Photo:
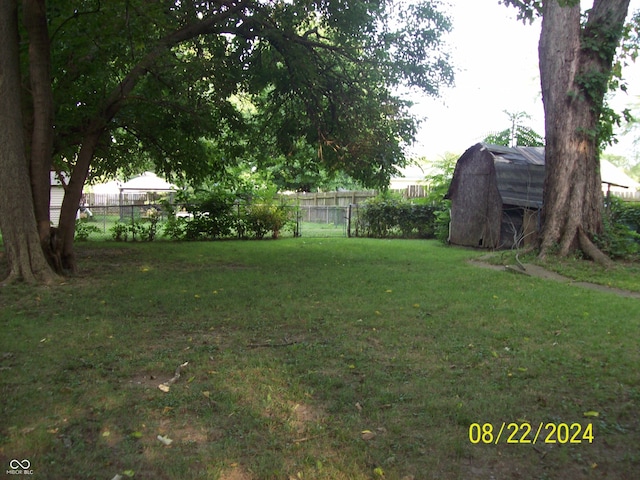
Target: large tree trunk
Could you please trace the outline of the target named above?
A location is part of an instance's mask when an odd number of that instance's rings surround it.
[[[596,260],[607,263],[606,257],[600,255],[592,242],[594,236],[601,233],[603,228],[602,215],[603,202],[599,163],[599,120],[611,72],[614,53],[620,39],[630,0],[595,0],[586,25],[582,28],[579,3],[571,6],[557,0],[544,1],[542,31],[539,46],[539,56],[543,102],[545,110],[546,156],[543,215],[540,249],[541,258],[554,251],[563,256],[578,248]]]
[[[0,81],[0,171],[0,226],[9,267],[9,274],[5,281],[23,280],[30,283],[50,283],[56,280],[56,276],[45,259],[37,230],[28,169],[24,145],[24,135],[20,96],[20,71],[18,47],[17,4],[16,0],[1,0],[0,5]]]
[[[66,188],[60,214],[59,225],[60,242],[58,246],[58,252],[60,253],[62,265],[65,270],[76,273],[77,269],[73,245],[74,240],[76,216],[79,204],[82,197],[82,192],[84,184],[88,175],[91,161],[101,137],[106,130],[106,125],[101,127],[96,127],[93,132],[84,137],[80,151],[69,182]]]
[[[30,178],[37,226],[43,250],[52,265],[61,273],[59,255],[52,247],[55,243],[51,237],[54,231],[50,227],[50,174],[52,163],[53,139],[53,98],[51,78],[51,60],[45,0],[23,0],[23,16],[29,42],[29,83],[33,109],[31,122],[31,134],[30,151],[26,153],[30,160]]]

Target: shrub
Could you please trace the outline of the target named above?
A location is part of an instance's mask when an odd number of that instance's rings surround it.
[[[75,232],[74,236],[75,240],[80,241],[87,241],[91,233],[100,233],[100,229],[97,226],[88,224],[87,222],[81,219],[77,219],[75,225]]]
[[[362,235],[377,238],[397,237],[406,238],[433,238],[435,230],[436,208],[431,205],[419,205],[413,204],[395,194],[386,193],[368,201],[364,205],[358,216],[357,225],[358,232]]]
[[[153,241],[157,235],[158,215],[152,215],[146,222],[144,221],[137,220],[129,224],[120,222],[119,221],[110,229],[112,237],[115,241],[128,241],[130,234],[132,241],[136,241],[136,239],[143,241]]]
[[[241,222],[244,234],[252,233],[254,238],[258,239],[262,239],[267,233],[271,232],[272,238],[277,239],[280,232],[289,220],[289,214],[285,206],[263,205],[252,205],[247,207]]]
[[[630,202],[626,202],[616,197],[612,197],[607,200],[606,207],[606,214],[604,220],[604,233],[596,238],[596,242],[601,249],[610,256],[614,258],[626,258],[638,255],[640,252],[640,204]]]
[[[127,241],[130,230],[128,225],[119,221],[118,220],[110,230],[112,234],[112,238],[116,241]]]
[[[164,235],[176,240],[206,240],[222,238],[231,236],[236,225],[237,216],[234,212],[234,197],[228,193],[220,191],[215,191],[193,204],[187,207],[187,211],[192,214],[192,218],[176,218],[175,214],[171,214],[164,228]]]
[[[450,200],[445,200],[437,206],[434,212],[435,219],[434,222],[434,235],[436,239],[443,243],[448,243],[451,217],[450,214]]]
[[[168,237],[174,240],[181,240],[185,238],[186,230],[188,223],[188,219],[183,217],[176,217],[174,214],[169,216],[167,220],[163,226],[163,236]]]

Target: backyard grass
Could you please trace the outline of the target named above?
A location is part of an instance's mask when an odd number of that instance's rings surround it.
[[[28,464],[34,478],[212,479],[233,480],[268,479],[635,479],[640,471],[640,348],[640,301],[560,283],[476,267],[467,261],[480,253],[445,247],[434,241],[305,238],[259,242],[143,243],[88,242],[77,246],[82,273],[53,288],[5,287],[0,290],[0,389],[0,472],[13,479],[10,469]],[[173,378],[167,392],[157,388]]]

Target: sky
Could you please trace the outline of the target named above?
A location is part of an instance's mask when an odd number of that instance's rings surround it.
[[[445,0],[449,5],[446,10],[452,18],[453,32],[446,36],[452,63],[456,72],[455,86],[442,89],[440,97],[436,98],[414,94],[410,98],[415,104],[411,111],[423,121],[415,144],[410,150],[412,156],[434,160],[449,152],[459,154],[488,135],[509,128],[510,120],[505,111],[512,113],[524,112],[532,117],[525,124],[544,136],[544,118],[540,87],[537,50],[540,31],[540,21],[527,26],[516,19],[516,9],[499,4],[497,0]],[[632,102],[640,102],[640,60],[624,72],[629,88],[627,94],[619,94],[610,103],[615,108],[624,108]],[[606,152],[633,157],[632,138],[620,138],[620,143]],[[630,12],[640,9],[640,0],[631,0]]]

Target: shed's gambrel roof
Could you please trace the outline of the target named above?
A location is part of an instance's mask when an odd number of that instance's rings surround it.
[[[542,206],[544,175],[544,168],[545,160],[543,147],[508,147],[486,144],[482,144],[483,148],[490,152],[494,159],[496,174],[497,185],[503,204],[534,208]]]
[[[479,152],[491,154],[496,174],[496,183],[503,205],[507,205],[531,208],[541,208],[543,200],[543,188],[545,173],[545,147],[508,147],[484,143],[479,143],[470,148],[467,152]],[[603,159],[601,163],[602,184],[608,184],[625,188],[636,188],[637,183]]]

